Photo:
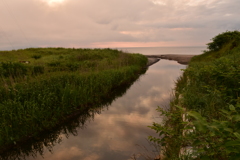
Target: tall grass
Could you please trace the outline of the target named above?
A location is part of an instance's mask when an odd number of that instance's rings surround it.
[[[59,121],[64,119],[76,111],[80,112],[94,105],[100,105],[103,99],[109,97],[116,87],[130,82],[138,77],[146,64],[146,57],[136,54],[127,54],[120,51],[107,49],[102,50],[98,49],[93,50],[87,49],[73,49],[51,48],[45,49],[29,49],[10,52],[8,56],[4,55],[5,57],[0,66],[0,85],[1,83],[0,92],[1,101],[0,106],[0,148],[12,143],[16,143],[27,136],[32,137],[36,136],[41,131],[54,127]],[[24,57],[31,64],[24,64],[17,62]],[[15,59],[8,62],[12,54]],[[4,52],[0,54],[6,54]]]
[[[31,156],[35,157],[38,155],[45,156],[43,151],[45,147],[50,151],[54,151],[54,146],[62,141],[63,136],[69,137],[71,135],[77,135],[77,128],[86,128],[85,123],[93,119],[95,114],[100,114],[103,108],[108,107],[117,97],[122,96],[131,85],[135,79],[132,79],[129,83],[125,83],[125,84],[117,87],[110,92],[106,95],[101,98],[101,102],[97,104],[89,104],[87,108],[86,106],[81,110],[75,110],[73,114],[68,115],[61,119],[58,124],[54,127],[49,128],[37,133],[37,136],[28,136],[21,140],[23,141],[18,142],[14,145],[5,145],[4,148],[1,148],[0,153],[2,159],[10,160],[15,159],[23,159],[26,157]],[[134,77],[137,78],[139,77]]]

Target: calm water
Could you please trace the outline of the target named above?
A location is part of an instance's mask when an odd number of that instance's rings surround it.
[[[161,122],[161,118],[156,111],[157,106],[167,107],[168,105],[170,95],[174,86],[174,81],[181,75],[182,71],[186,66],[178,64],[177,62],[165,60],[161,60],[152,66],[150,66],[146,73],[137,80],[127,91],[123,96],[116,99],[112,104],[107,107],[103,107],[94,113],[96,115],[88,115],[80,127],[74,128],[72,133],[69,133],[67,137],[62,131],[57,135],[58,143],[53,143],[51,148],[47,149],[46,146],[42,151],[42,155],[36,153],[34,158],[31,156],[26,156],[26,160],[51,160],[55,159],[60,160],[122,160],[128,160],[134,155],[140,159],[145,159],[140,155],[142,154],[146,156],[149,155],[153,157],[158,151],[146,140],[149,135],[156,135],[155,132],[147,127],[153,123],[151,122]],[[120,49],[132,53],[153,54],[200,54],[204,47],[192,47],[190,48],[183,47],[179,48],[124,48]]]

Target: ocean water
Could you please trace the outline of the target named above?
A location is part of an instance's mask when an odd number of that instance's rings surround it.
[[[197,55],[202,54],[205,49],[206,51],[206,47],[139,47],[137,48],[117,48],[117,49],[130,53],[140,53],[146,55],[153,55],[158,54],[156,55],[169,54],[174,54],[193,55]]]

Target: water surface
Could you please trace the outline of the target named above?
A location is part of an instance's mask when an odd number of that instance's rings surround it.
[[[127,91],[123,96],[118,98],[109,106],[100,108],[99,110],[88,116],[80,126],[74,129],[74,132],[68,134],[67,136],[61,132],[58,134],[59,143],[54,143],[54,147],[50,148],[51,152],[45,147],[41,154],[36,153],[35,157],[29,156],[26,157],[27,160],[50,160],[54,159],[63,160],[115,160],[127,160],[134,156],[135,156],[139,159],[144,159],[144,156],[151,155],[153,158],[158,152],[152,145],[148,143],[147,138],[150,134],[153,136],[157,134],[146,126],[152,125],[152,121],[161,123],[162,119],[156,111],[157,106],[168,107],[169,99],[176,80],[182,73],[181,69],[187,67],[174,61],[162,60],[152,66],[150,66],[146,73],[137,80]],[[121,50],[125,51],[146,54],[176,54],[180,53],[191,54],[200,54],[204,47],[197,47],[195,48],[136,48],[127,48]]]

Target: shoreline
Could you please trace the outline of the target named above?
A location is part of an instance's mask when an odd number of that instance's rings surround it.
[[[159,58],[146,57],[148,58],[147,67],[148,67],[156,63],[161,59]]]
[[[192,57],[197,56],[195,55],[186,55],[170,54],[167,54],[163,55],[145,55],[148,59],[149,63],[148,61],[148,64],[151,64],[147,66],[149,66],[159,61],[161,59],[173,60],[178,62],[179,64],[186,65],[189,63]],[[154,60],[155,58],[155,62]]]

